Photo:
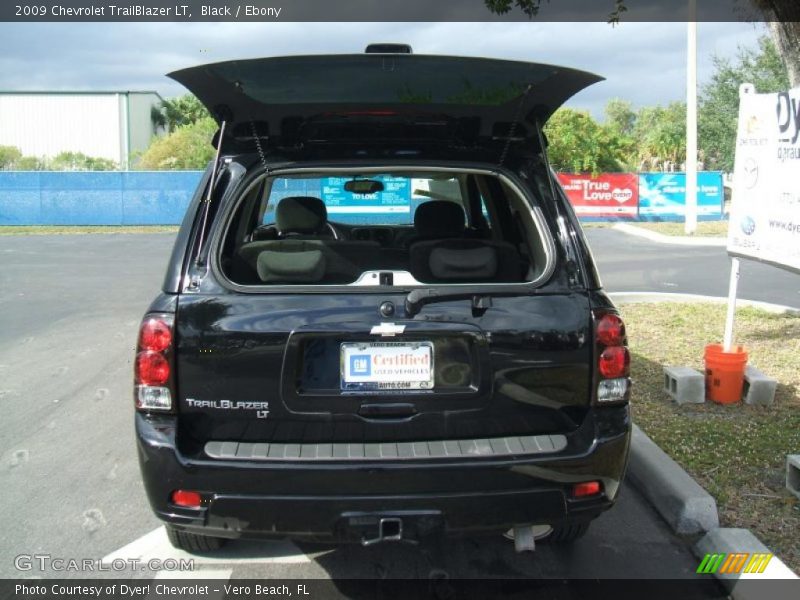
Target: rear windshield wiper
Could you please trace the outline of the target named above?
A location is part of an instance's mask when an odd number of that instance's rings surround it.
[[[472,307],[473,311],[484,311],[492,306],[492,297],[487,294],[477,294],[473,292],[441,290],[434,288],[425,288],[423,289],[414,289],[407,296],[405,302],[405,310],[407,317],[412,317],[418,313],[424,305],[437,302],[466,299],[470,299],[472,303]]]

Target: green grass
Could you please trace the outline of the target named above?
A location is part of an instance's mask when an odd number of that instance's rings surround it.
[[[581,222],[581,228],[583,229],[606,228],[610,228],[615,224],[612,222]]]
[[[632,225],[670,236],[686,236],[684,222],[633,222]],[[728,230],[728,221],[705,221],[697,223],[695,236],[712,237],[726,237]]]
[[[741,404],[722,406],[712,403],[678,406],[663,392],[663,366],[690,366],[702,372],[704,346],[721,340],[725,318],[725,305],[664,303],[660,304],[630,304],[620,307],[629,332],[634,388],[632,407],[635,422],[717,499],[722,527],[748,527],[795,572],[800,572],[800,502],[785,489],[785,455],[800,452],[800,317],[774,314],[750,308],[737,310],[736,343],[745,345],[750,363],[779,381],[774,406],[756,407]]]
[[[126,234],[145,233],[178,232],[178,226],[0,226],[0,235],[54,235],[71,234],[122,233]]]

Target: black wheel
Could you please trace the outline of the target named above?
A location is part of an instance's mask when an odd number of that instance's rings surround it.
[[[582,537],[587,531],[591,521],[568,521],[553,527],[552,531],[543,541],[556,544],[564,544],[571,543]]]
[[[209,552],[217,550],[221,548],[225,541],[224,539],[220,538],[191,533],[179,530],[167,524],[166,529],[169,541],[174,547],[191,552]]]

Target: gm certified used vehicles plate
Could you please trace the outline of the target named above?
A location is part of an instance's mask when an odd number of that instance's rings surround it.
[[[529,548],[537,537],[570,542],[615,501],[625,469],[630,439],[628,347],[623,323],[602,288],[581,229],[548,164],[543,124],[567,98],[600,78],[587,73],[549,65],[485,59],[419,55],[385,45],[364,54],[284,57],[221,63],[182,70],[170,75],[195,93],[218,122],[217,153],[203,177],[178,234],[163,285],[142,322],[135,363],[136,428],[141,469],[149,500],[175,545],[194,551],[214,549],[226,538],[284,537],[371,543],[443,534],[512,533],[518,548]]]
[[[341,347],[342,369],[342,390],[356,390],[380,392],[382,390],[417,390],[433,388],[433,346],[431,342],[379,342],[375,343],[343,343]]]

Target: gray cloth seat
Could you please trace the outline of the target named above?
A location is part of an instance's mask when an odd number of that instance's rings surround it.
[[[427,240],[462,237],[465,232],[466,217],[463,208],[455,202],[443,200],[430,200],[419,205],[416,209],[414,215],[414,233],[408,241],[409,247],[415,243]]]
[[[380,246],[377,242],[365,241],[352,242],[347,241],[292,239],[256,241],[247,243],[242,246],[238,253],[240,260],[247,265],[252,273],[257,274],[258,280],[265,283],[324,284],[346,284],[355,281],[363,271],[376,268],[375,261],[380,252]]]
[[[427,283],[489,282],[519,282],[522,277],[522,262],[519,254],[512,244],[500,241],[466,238],[465,213],[458,203],[446,201],[430,201],[420,205],[415,212],[414,224],[417,235],[416,240],[409,246],[409,264],[412,275],[419,281]]]
[[[284,238],[305,239],[317,239],[321,237],[331,237],[331,232],[327,225],[327,210],[323,201],[319,198],[308,196],[293,196],[284,198],[278,202],[275,211],[275,224],[260,227],[255,230],[250,238],[254,241],[271,240]]]
[[[469,239],[447,239],[418,242],[413,244],[409,250],[410,271],[417,280],[424,283],[462,283],[471,282],[504,283],[519,282],[523,280],[523,262],[519,254],[512,244],[500,241]]]
[[[327,208],[320,198],[305,196],[293,196],[284,198],[278,202],[275,212],[275,225],[258,229],[253,232],[252,240],[241,247],[238,254],[251,278],[257,275],[257,281],[265,283],[290,284],[349,283],[356,279],[362,271],[357,261],[367,249],[362,242],[338,242],[324,238],[331,233],[327,226]]]

